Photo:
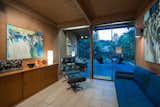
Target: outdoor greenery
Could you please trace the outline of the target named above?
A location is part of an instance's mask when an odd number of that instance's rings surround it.
[[[111,39],[113,40],[99,40],[98,37],[98,33],[96,32],[92,34],[94,34],[93,37],[94,40],[93,41],[94,47],[93,45],[94,49],[93,47],[94,57],[95,59],[99,59],[100,58],[104,60],[109,60],[114,57],[118,57],[120,55],[116,54],[116,47],[122,47],[123,53],[122,53],[124,57],[124,60],[129,61],[130,61],[134,62],[135,56],[135,29],[132,27],[131,29],[130,27],[127,33],[123,33],[121,36],[118,37],[118,36],[117,34],[113,34],[114,36],[115,37]],[[78,42],[78,49],[79,57],[85,58],[89,59],[90,52],[89,47],[89,39],[80,39]],[[118,40],[117,38],[116,40],[117,36],[118,38]]]

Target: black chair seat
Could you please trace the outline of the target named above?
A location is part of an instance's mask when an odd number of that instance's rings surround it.
[[[68,83],[73,83],[82,82],[86,80],[87,79],[80,74],[72,74],[74,75],[69,75],[68,78]]]
[[[81,88],[78,86],[80,82],[82,82],[86,81],[86,76],[85,78],[82,74],[82,72],[80,68],[82,68],[78,66],[75,62],[74,58],[68,58],[70,57],[66,58],[68,57],[62,59],[62,68],[61,68],[65,77],[66,77],[67,81],[70,85],[71,86],[70,89],[71,87],[74,91],[78,88]]]

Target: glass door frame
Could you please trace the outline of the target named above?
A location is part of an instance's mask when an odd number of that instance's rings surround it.
[[[103,79],[94,77],[94,66],[93,63],[94,65],[93,60],[93,54],[94,56],[93,51],[93,45],[94,47],[93,40],[93,32],[94,26],[90,25],[89,28],[89,39],[90,43],[89,41],[90,47],[90,79],[96,79],[105,80],[107,79]],[[124,22],[120,22],[121,24],[118,23],[113,25],[116,25],[114,26],[119,25],[123,25],[123,24],[129,27],[130,26],[134,26],[135,28],[135,24],[134,21],[127,21],[126,23]],[[113,75],[114,77],[113,73],[112,71],[112,73],[111,76],[112,74],[112,79],[110,80],[106,80],[109,81],[113,81],[114,78]],[[112,70],[114,69],[113,66],[113,60],[112,63]],[[112,22],[110,25],[112,26]],[[112,27],[109,28],[112,29]]]

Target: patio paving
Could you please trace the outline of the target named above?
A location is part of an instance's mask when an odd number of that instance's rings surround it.
[[[93,67],[94,65],[93,69],[94,67],[94,77],[97,78],[110,80],[114,79],[115,72],[118,71],[129,72],[133,72],[134,70],[134,64],[131,64],[127,62],[123,62],[122,64],[112,63],[106,63],[100,64],[98,61],[94,60],[93,65],[94,63]],[[84,72],[84,74],[86,77],[90,77],[90,63],[91,62],[87,61],[87,71]]]

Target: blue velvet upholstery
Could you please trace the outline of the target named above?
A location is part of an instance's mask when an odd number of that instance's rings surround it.
[[[154,105],[152,103],[139,88],[136,83],[132,80],[124,79],[117,79],[115,80],[116,84],[115,83],[117,95],[119,107],[154,107]]]
[[[156,107],[160,107],[160,76],[156,75],[152,75],[148,85],[147,92],[147,94],[153,103],[154,103]]]
[[[134,78],[132,79],[128,79],[120,77],[121,78],[117,77],[115,79],[115,86],[117,94],[117,96],[119,107],[160,107],[160,76],[159,76],[152,72],[143,68],[137,66],[135,67],[135,71]]]
[[[134,79],[140,88],[141,88],[145,93],[148,85],[149,79],[150,81],[150,76],[155,73],[152,73],[152,72],[145,69],[141,67],[137,66],[135,68],[135,74]]]

